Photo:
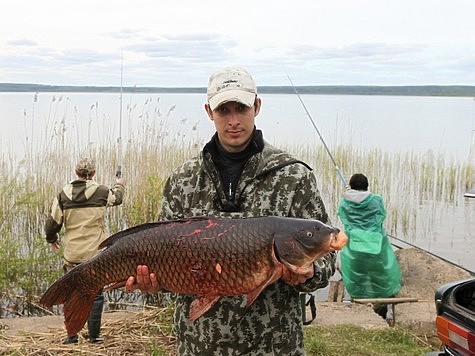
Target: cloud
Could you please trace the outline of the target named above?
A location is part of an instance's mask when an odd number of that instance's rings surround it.
[[[57,52],[55,59],[56,62],[66,65],[87,65],[101,63],[105,63],[109,61],[113,61],[118,59],[118,55],[82,48],[77,48]]]
[[[311,59],[316,60],[350,60],[370,58],[380,59],[387,59],[412,55],[424,50],[428,46],[421,44],[397,44],[375,43],[358,43],[358,44],[336,47],[323,47],[308,45],[301,45],[290,48],[288,52],[289,55],[298,59],[305,60]]]
[[[212,34],[183,34],[181,35],[164,35],[160,37],[152,38],[151,37],[136,43],[124,47],[125,50],[140,54],[152,58],[173,58],[181,60],[191,59],[201,61],[206,61],[213,58],[220,58],[225,59],[236,45],[235,41],[229,38],[223,36]]]
[[[475,55],[473,55],[473,56],[465,58],[459,59],[457,57],[457,62],[456,62],[458,70],[462,73],[464,72],[473,73],[474,73],[475,76]]]
[[[210,73],[222,66],[239,64],[249,68],[260,85],[288,85],[286,74],[290,74],[296,85],[377,85],[440,84],[471,84],[474,80],[475,57],[466,55],[475,48],[452,45],[449,51],[443,44],[411,43],[361,42],[338,46],[307,43],[282,44],[252,42],[244,44],[231,35],[210,32],[184,33],[175,32],[153,35],[139,28],[130,27],[114,32],[101,33],[100,37],[118,45],[110,47],[90,46],[85,43],[71,42],[67,47],[51,46],[42,46],[36,41],[27,37],[10,41],[0,54],[0,81],[74,85],[118,85],[122,63],[124,70],[124,85],[153,86],[205,86]]]
[[[86,0],[72,8],[57,0],[43,2],[29,2],[26,7],[21,1],[6,1],[0,13],[0,82],[18,82],[44,81],[48,84],[87,85],[114,85],[123,62],[125,80],[138,85],[159,86],[204,86],[210,73],[220,66],[238,64],[248,67],[263,85],[287,84],[285,73],[292,73],[299,84],[366,84],[370,82],[388,84],[416,84],[420,82],[474,84],[472,35],[474,27],[470,17],[475,7],[473,0],[461,0],[454,4],[442,0],[400,1],[389,4],[376,0],[323,2],[308,0],[297,1],[291,6],[285,1],[241,1],[239,7],[253,9],[244,16],[236,12],[234,2],[218,1],[205,5],[189,0],[172,3],[153,2],[138,0],[134,5],[121,1],[115,3]]]
[[[28,39],[15,39],[17,40],[13,40],[7,41],[7,45],[10,46],[16,47],[17,46],[27,46],[25,47],[32,46],[37,46],[37,44],[35,41]]]
[[[142,29],[136,28],[125,28],[118,31],[113,32],[109,32],[108,35],[109,36],[114,39],[122,40],[133,39],[131,40],[138,38],[136,37],[141,37],[144,32]]]

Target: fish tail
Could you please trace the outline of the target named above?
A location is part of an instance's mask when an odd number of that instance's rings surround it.
[[[85,295],[75,288],[70,295],[68,299],[64,304],[64,321],[67,332],[69,336],[77,335],[81,330],[85,324],[88,319],[91,310],[93,306],[94,299],[98,291]]]
[[[64,304],[63,310],[64,314],[65,324],[69,336],[75,335],[80,331],[86,322],[93,305],[94,299],[101,287],[99,286],[95,287],[90,284],[87,288],[81,288],[79,284],[75,280],[75,273],[72,271],[63,276],[51,285],[41,298],[39,302],[42,306],[49,307],[59,304]]]
[[[72,289],[72,287],[67,287],[73,284],[68,280],[70,279],[68,274],[64,275],[50,286],[47,290],[42,296],[39,302],[42,305],[46,307],[50,307],[58,304],[62,304],[68,299]]]

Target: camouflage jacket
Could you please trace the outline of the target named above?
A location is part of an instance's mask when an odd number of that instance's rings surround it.
[[[169,177],[165,185],[160,219],[167,220],[201,215],[212,216],[242,217],[261,216],[284,216],[317,219],[327,223],[328,216],[316,185],[315,177],[307,165],[297,160],[288,154],[266,143],[262,151],[252,156],[245,165],[238,183],[235,202],[239,212],[223,212],[224,189],[210,155],[205,148],[198,157],[184,163]],[[327,285],[329,277],[334,274],[336,254],[330,253],[315,263],[315,276],[304,284],[295,288],[279,280],[266,288],[251,306],[246,307],[246,296],[223,297],[205,314],[193,322],[188,319],[190,304],[195,296],[177,295],[174,319],[178,345],[178,354],[186,355],[304,355],[301,308],[299,298],[299,291],[309,292]]]
[[[50,243],[55,242],[58,238],[58,234],[64,224],[65,232],[62,242],[64,248],[63,253],[63,257],[66,263],[73,264],[83,262],[96,254],[98,249],[99,244],[107,238],[104,221],[105,209],[110,206],[121,205],[125,189],[123,185],[119,184],[115,184],[111,189],[92,180],[78,179],[65,185],[53,202],[50,215],[46,218],[45,228],[46,240]]]

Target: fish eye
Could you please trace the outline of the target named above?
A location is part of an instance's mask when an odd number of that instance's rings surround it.
[[[307,231],[306,235],[308,235],[306,236],[310,238],[313,237],[313,233],[311,231]]]

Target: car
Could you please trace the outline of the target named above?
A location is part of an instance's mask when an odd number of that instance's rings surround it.
[[[448,283],[438,288],[435,293],[436,313],[437,311],[436,321],[437,335],[443,345],[444,352],[438,355],[467,356],[475,356],[475,278],[471,278],[465,280]]]
[[[469,198],[475,198],[475,188],[473,189],[471,189],[467,191],[464,195],[464,197]]]

